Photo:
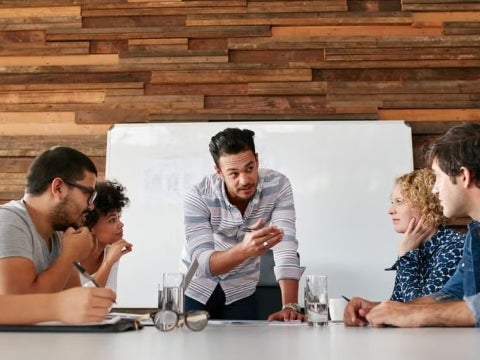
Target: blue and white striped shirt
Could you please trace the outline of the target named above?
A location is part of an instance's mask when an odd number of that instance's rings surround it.
[[[283,229],[284,233],[282,241],[272,248],[274,256],[275,265],[274,270],[277,280],[286,279],[292,279],[299,280],[303,271],[297,255],[298,242],[296,238],[295,219],[295,211],[292,190],[288,178],[282,174],[273,170],[259,169],[259,180],[256,193],[249,203],[243,217],[239,209],[229,202],[226,192],[224,182],[216,173],[206,177],[188,193],[185,199],[185,223],[186,243],[181,262],[187,267],[191,265],[191,260],[197,258],[199,265],[197,272],[186,291],[186,295],[204,304],[207,302],[219,282],[225,294],[227,305],[249,296],[254,293],[259,279],[260,269],[260,257],[247,259],[229,272],[218,276],[212,276],[209,266],[210,257],[214,251],[223,251],[229,249],[243,241],[246,232],[241,230],[254,224],[261,217],[266,225],[271,224]]]

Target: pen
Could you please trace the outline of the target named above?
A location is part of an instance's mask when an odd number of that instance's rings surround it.
[[[343,295],[341,295],[342,298],[348,302],[350,302],[350,299],[347,297]]]
[[[95,285],[95,287],[101,287],[91,275],[83,268],[79,262],[73,262],[74,267],[85,277]]]
[[[253,229],[249,228],[242,228],[244,229],[240,229],[245,232],[250,232],[255,231]]]

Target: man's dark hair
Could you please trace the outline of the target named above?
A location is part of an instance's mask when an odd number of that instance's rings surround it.
[[[129,198],[125,194],[125,187],[115,181],[110,181],[106,180],[97,182],[95,188],[97,192],[97,196],[94,202],[94,209],[87,214],[84,225],[91,229],[98,221],[100,217],[114,211],[121,213],[122,209],[129,204]]]
[[[443,135],[431,145],[427,153],[427,158],[430,164],[435,160],[438,162],[439,168],[451,178],[453,183],[455,183],[455,177],[461,173],[461,167],[466,167],[471,171],[474,183],[480,188],[480,123],[466,122],[451,128]]]
[[[209,150],[216,165],[219,166],[219,158],[224,154],[236,154],[250,149],[255,155],[255,147],[253,138],[255,134],[253,131],[247,129],[231,128],[227,128],[213,136],[209,144]]]
[[[79,151],[68,147],[59,146],[48,149],[35,158],[30,166],[26,176],[26,193],[34,195],[38,195],[44,192],[46,188],[55,178],[59,177],[75,181],[83,179],[85,175],[85,171],[95,174],[97,177],[97,170],[95,165],[89,157]]]

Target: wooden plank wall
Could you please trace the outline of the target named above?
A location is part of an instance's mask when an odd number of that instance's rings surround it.
[[[42,150],[54,144],[66,144],[80,149],[93,157],[103,176],[105,164],[106,133],[112,123],[133,122],[240,120],[407,120],[412,124],[416,168],[422,165],[422,147],[458,121],[480,121],[480,0],[474,0],[209,0],[2,0],[0,4],[0,202],[22,196],[25,171],[32,158]]]

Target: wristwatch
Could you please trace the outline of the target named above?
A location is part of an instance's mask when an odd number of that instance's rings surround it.
[[[300,313],[301,311],[301,309],[298,303],[288,303],[282,306],[282,310],[289,309],[293,310]]]

